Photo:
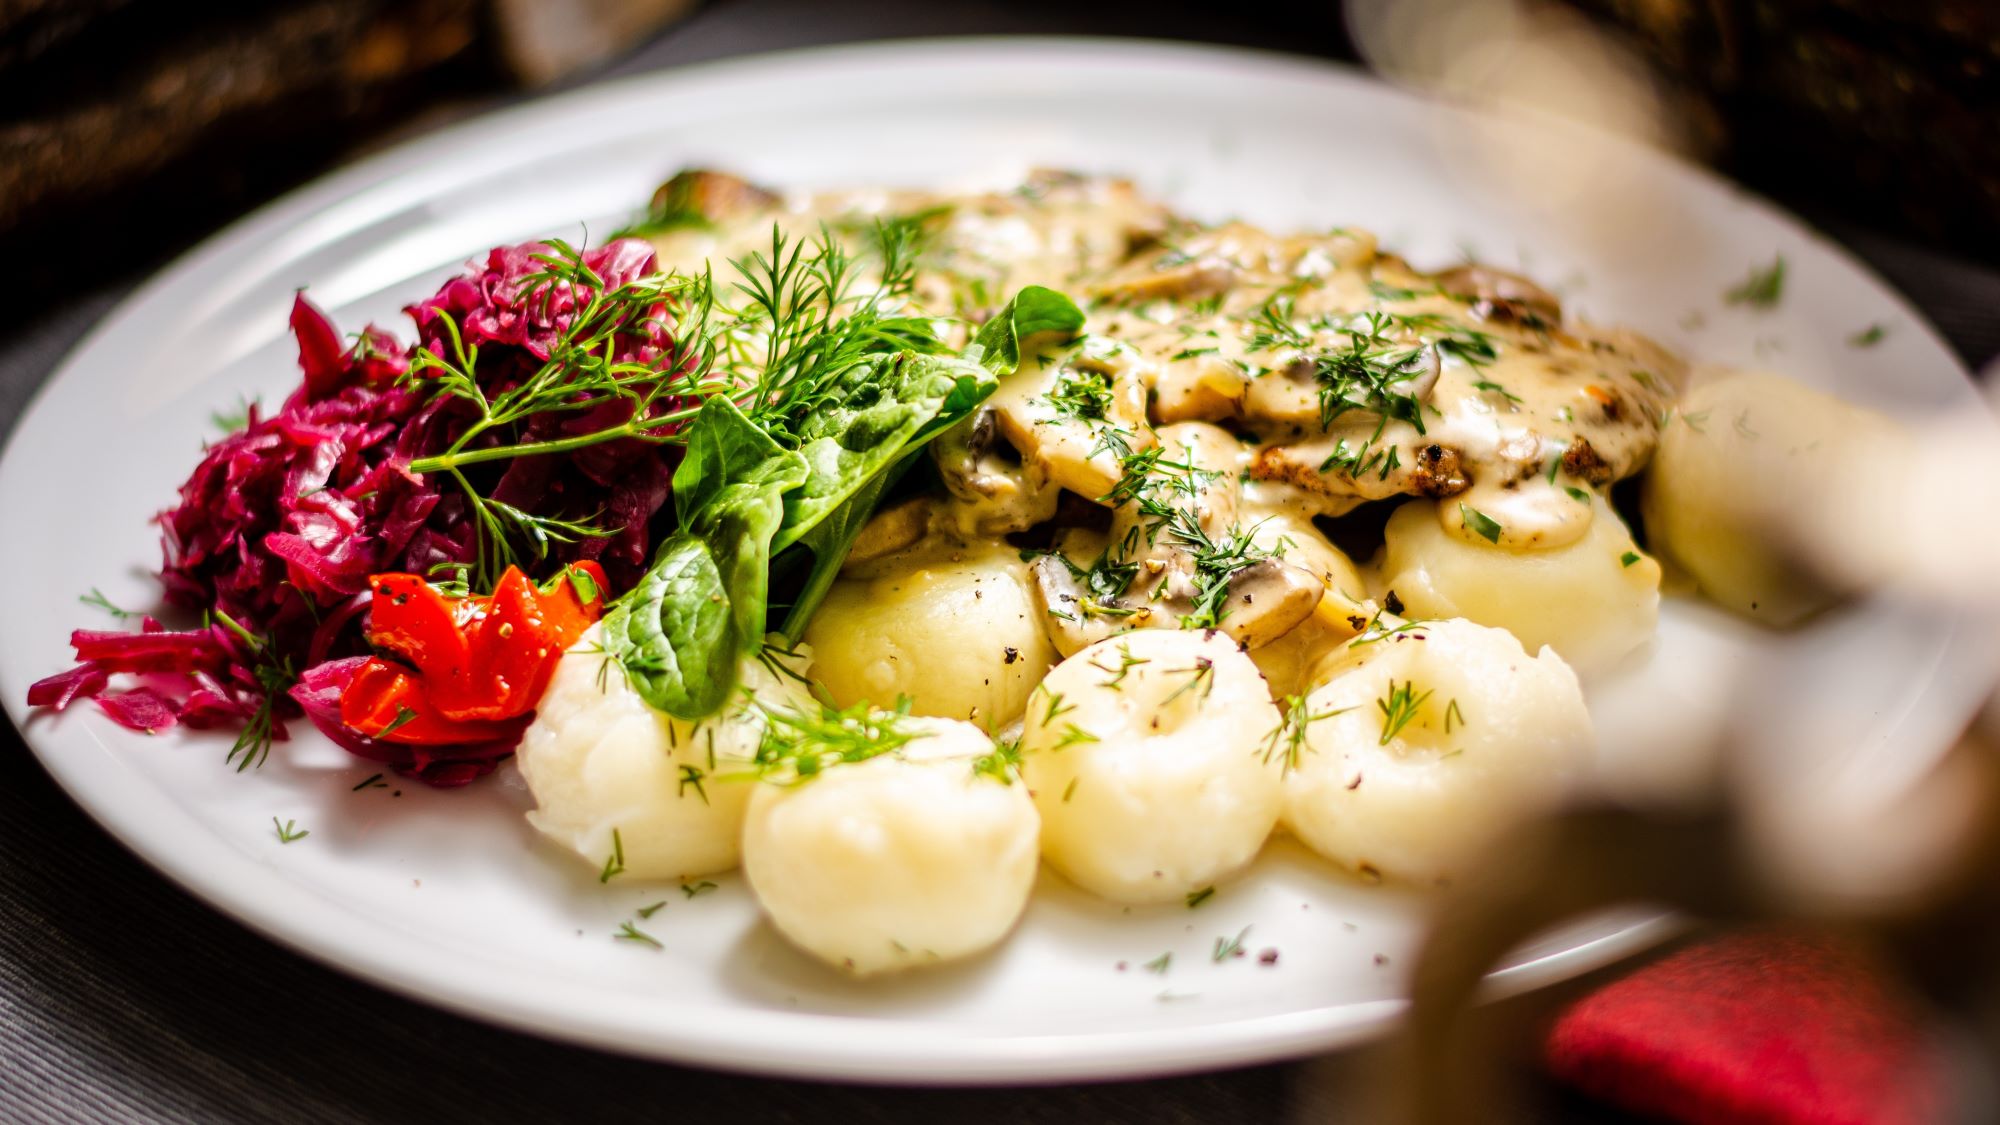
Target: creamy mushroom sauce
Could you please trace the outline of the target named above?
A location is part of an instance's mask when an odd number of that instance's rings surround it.
[[[1558,299],[1526,278],[1473,264],[1424,274],[1357,229],[1279,236],[1237,221],[1209,227],[1178,216],[1123,181],[1039,171],[1014,191],[958,194],[879,190],[778,196],[721,173],[688,172],[663,187],[694,219],[654,239],[663,264],[684,269],[770,249],[772,225],[859,242],[877,215],[922,215],[928,232],[914,309],[953,321],[960,341],[1025,284],[1065,291],[1089,314],[1085,336],[1028,355],[977,416],[932,446],[948,494],[881,513],[848,561],[853,574],[907,549],[935,554],[938,539],[984,551],[996,537],[1055,522],[1058,560],[1040,559],[1036,576],[1060,651],[1135,625],[1177,623],[1203,593],[1187,542],[1159,513],[1179,510],[1222,551],[1256,540],[1250,559],[1284,558],[1288,540],[1257,529],[1346,513],[1364,502],[1405,495],[1435,498],[1447,532],[1514,551],[1554,548],[1580,540],[1594,516],[1589,494],[1644,468],[1686,369],[1681,359],[1636,334],[1566,321]],[[1243,613],[1251,589],[1233,589],[1221,624],[1252,648],[1311,613]],[[1238,560],[1229,580],[1294,605],[1301,600],[1287,572]],[[1107,569],[1137,568],[1120,594],[1092,597],[1092,582]],[[1109,527],[1076,509],[1114,507]]]

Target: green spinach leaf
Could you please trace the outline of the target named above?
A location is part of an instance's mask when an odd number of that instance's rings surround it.
[[[621,606],[605,633],[614,653],[647,704],[680,718],[699,719],[721,707],[736,684],[739,657],[763,640],[773,539],[785,517],[785,495],[806,481],[809,469],[801,456],[776,444],[722,395],[709,399],[688,429],[688,454],[675,475],[676,501],[684,526],[663,544],[654,566]]]
[[[778,551],[800,541],[894,463],[913,445],[939,432],[991,393],[995,386],[983,367],[950,357],[901,352],[872,358],[845,371],[837,392],[812,416],[800,421],[800,452],[810,470],[804,485],[786,497],[784,525],[772,547]]]
[[[978,360],[997,375],[1006,375],[1017,369],[1021,358],[1022,341],[1042,333],[1058,333],[1071,337],[1081,330],[1085,322],[1085,314],[1069,297],[1057,291],[1039,286],[1026,286],[980,329],[973,342],[982,349]]]

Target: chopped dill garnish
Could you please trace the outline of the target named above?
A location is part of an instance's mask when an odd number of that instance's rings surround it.
[[[125,620],[143,616],[137,612],[124,609],[114,605],[97,587],[92,587],[88,594],[79,597],[80,603],[100,609],[116,619]]]
[[[1377,608],[1360,632],[1348,643],[1348,647],[1358,647],[1401,635],[1420,629],[1426,623],[1421,619],[1411,619],[1390,627],[1384,627],[1380,621],[1385,611],[1381,608]]]
[[[701,895],[718,889],[718,885],[711,881],[703,880],[692,884],[682,884],[681,889],[685,897],[691,900]]]
[[[986,777],[1004,784],[1011,784],[1019,775],[1023,752],[1021,739],[997,740],[993,750],[974,759],[972,766],[975,775]]]
[[[1211,885],[1189,893],[1186,897],[1186,907],[1191,910],[1199,907],[1215,895],[1217,889]]]
[[[1122,641],[1117,647],[1120,658],[1120,665],[1115,669],[1109,668],[1093,660],[1089,662],[1091,667],[1109,674],[1110,678],[1102,682],[1101,686],[1114,691],[1122,690],[1121,685],[1133,668],[1150,663],[1150,659],[1133,657],[1128,643]]]
[[[1778,304],[1782,296],[1785,281],[1786,265],[1784,258],[1780,253],[1768,267],[1753,268],[1745,280],[1725,292],[1725,301],[1732,305],[1747,305],[1755,308],[1768,309]]]
[[[1252,928],[1247,925],[1233,937],[1217,937],[1211,958],[1213,962],[1220,963],[1230,957],[1243,956],[1243,942]]]
[[[375,773],[353,786],[350,791],[355,792],[373,788],[388,788],[387,782],[383,780],[384,775],[380,773]]]
[[[600,875],[600,884],[607,884],[613,878],[623,874],[626,869],[621,834],[615,826],[611,832],[613,849],[611,854],[607,858]]]
[[[1886,327],[1878,323],[1870,326],[1848,337],[1847,342],[1851,347],[1860,348],[1868,348],[1879,344],[1887,335]]]
[[[613,935],[615,940],[622,940],[650,946],[657,950],[664,950],[663,944],[652,936],[637,928],[632,922],[628,920],[620,924],[618,931]]]
[[[1151,961],[1146,962],[1143,966],[1144,970],[1163,976],[1167,974],[1172,962],[1172,951],[1167,951]]]
[[[281,825],[275,816],[271,818],[280,843],[287,844],[306,837],[310,834],[309,830],[296,828],[296,821],[288,819]]]
[[[1489,542],[1497,544],[1503,530],[1502,525],[1480,511],[1460,502],[1459,506],[1464,525]]]
[[[636,912],[639,919],[649,919],[656,913],[668,905],[667,900],[661,900],[640,908]]]
[[[687,789],[693,788],[697,796],[705,805],[709,803],[704,784],[706,774],[702,768],[688,763],[683,763],[678,766],[680,775],[677,782],[677,797],[684,796]]]
[[[765,780],[784,785],[801,784],[833,766],[864,761],[897,751],[921,735],[900,724],[909,715],[911,700],[902,697],[894,710],[882,710],[864,702],[841,710],[819,701],[797,709],[763,708],[768,723],[753,760],[753,773]]]
[[[1444,718],[1444,732],[1450,735],[1455,725],[1462,727],[1466,725],[1466,720],[1457,700],[1453,698],[1449,702]]]
[[[1281,721],[1266,737],[1263,749],[1263,761],[1268,764],[1282,754],[1283,773],[1289,773],[1298,766],[1302,753],[1307,747],[1307,729],[1311,723],[1338,716],[1352,708],[1341,708],[1312,713],[1304,693],[1284,696]]]
[[[277,733],[276,709],[279,701],[297,680],[297,674],[290,658],[275,651],[269,643],[251,632],[218,607],[212,611],[212,617],[240,640],[249,651],[253,675],[261,692],[257,705],[225,756],[225,763],[233,763],[238,772],[264,764]]]
[[[233,434],[247,427],[252,411],[260,403],[257,398],[239,395],[237,405],[226,412],[219,410],[210,413],[210,421],[215,428],[225,434]]]
[[[1188,675],[1189,679],[1159,703],[1162,709],[1187,692],[1199,689],[1198,699],[1205,699],[1213,689],[1214,681],[1214,661],[1207,657],[1197,655],[1193,667],[1168,670],[1168,674],[1178,673]]]
[[[1378,709],[1383,713],[1383,719],[1380,745],[1387,746],[1420,711],[1423,705],[1433,695],[1433,690],[1426,690],[1419,694],[1415,690],[1413,679],[1399,686],[1391,679],[1387,696],[1376,701]]]

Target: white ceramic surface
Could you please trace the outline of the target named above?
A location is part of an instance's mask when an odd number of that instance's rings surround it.
[[[1587,316],[1630,324],[1706,358],[1774,366],[1833,390],[1901,409],[1969,401],[1964,372],[1906,305],[1825,240],[1715,179],[1645,150],[1441,108],[1335,67],[1252,53],[1092,41],[1001,40],[858,47],[738,60],[599,86],[458,126],[365,161],[247,217],[151,281],[85,339],[28,410],[0,467],[0,696],[49,770],[94,817],[163,873],[270,937],[376,983],[485,1019],[620,1051],[775,1074],[929,1082],[1124,1076],[1247,1063],[1337,1046],[1379,1032],[1394,1016],[1420,923],[1415,899],[1335,876],[1292,844],[1276,841],[1253,871],[1199,909],[1120,910],[1044,876],[1022,930],[994,957],[925,975],[854,985],[806,961],[761,924],[738,877],[694,899],[673,885],[610,884],[534,839],[520,818],[528,797],[511,768],[463,792],[350,788],[373,770],[313,736],[279,748],[262,770],[238,776],[223,765],[227,736],[135,736],[85,706],[61,718],[26,713],[26,685],[66,665],[68,629],[106,624],[74,597],[94,585],[119,604],[152,605],[158,547],[148,516],[169,503],[216,411],[248,392],[275,403],[297,380],[284,324],[292,290],[303,285],[351,331],[370,319],[402,329],[397,310],[493,243],[611,229],[677,167],[707,163],[778,185],[1001,183],[1034,164],[1126,173],[1197,214],[1289,226],[1366,225],[1420,265],[1473,253],[1556,280]],[[1963,654],[1947,631],[1871,628],[1866,644],[1835,625],[1836,653],[1867,687],[1813,700],[1814,721],[1852,755],[1918,768],[1972,703],[1972,687],[1936,675]],[[1666,761],[1676,730],[1645,706],[1709,711],[1748,643],[1743,629],[1698,606],[1674,604],[1656,646],[1623,675],[1592,687],[1607,745],[1629,760]],[[1494,984],[1513,991],[1576,973],[1641,944],[1659,925],[1641,914],[1577,925],[1524,948]],[[1791,267],[1785,303],[1769,313],[1724,307],[1719,294],[1781,251]],[[1550,135],[1573,161],[1523,188],[1499,164]],[[1279,949],[1278,965],[1209,958],[1215,940],[1248,927],[1249,950]],[[617,924],[660,899],[668,903],[644,925],[665,951],[611,939]],[[1872,322],[1889,328],[1880,347],[1858,352],[1841,341]],[[273,815],[311,833],[281,845]],[[1164,978],[1139,967],[1167,950],[1175,956]]]

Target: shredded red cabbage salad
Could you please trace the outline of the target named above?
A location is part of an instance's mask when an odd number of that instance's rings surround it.
[[[61,710],[86,697],[120,725],[136,730],[233,727],[242,733],[230,757],[242,767],[260,759],[300,713],[349,751],[438,785],[461,785],[493,769],[519,738],[464,746],[411,746],[369,738],[340,725],[337,694],[368,649],[362,635],[371,574],[393,571],[460,579],[489,562],[497,527],[519,534],[521,559],[546,573],[582,558],[599,561],[616,591],[636,581],[647,565],[679,451],[646,436],[618,436],[563,453],[506,456],[430,472],[413,471],[412,462],[447,452],[495,450],[632,428],[634,408],[628,399],[544,396],[551,406],[498,424],[487,406],[560,364],[622,363],[670,372],[677,363],[665,300],[599,301],[656,272],[654,253],[644,241],[626,238],[582,253],[552,242],[496,248],[426,300],[406,308],[418,342],[407,347],[373,324],[349,340],[302,294],[290,316],[303,381],[274,413],[252,407],[242,428],[208,447],[171,508],[160,513],[164,599],[206,622],[200,628],[172,632],[148,616],[137,634],[79,630],[71,635],[77,666],[32,685],[29,703]],[[469,378],[452,394],[436,371],[439,358]]]

